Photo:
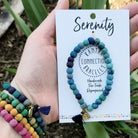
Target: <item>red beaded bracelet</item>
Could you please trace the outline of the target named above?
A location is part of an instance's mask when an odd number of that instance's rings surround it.
[[[22,124],[17,122],[15,119],[12,118],[14,117],[1,107],[0,108],[0,116],[2,116],[5,120],[6,121],[9,123],[12,128],[14,128],[15,131],[19,133],[22,137],[23,138],[33,138],[30,133],[31,132],[28,132],[26,128],[24,128]]]

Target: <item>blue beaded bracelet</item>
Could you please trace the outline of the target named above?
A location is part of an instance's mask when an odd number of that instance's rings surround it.
[[[97,109],[100,104],[105,100],[107,95],[108,95],[112,88],[111,87],[113,83],[113,75],[114,73],[112,61],[108,52],[107,48],[106,48],[104,43],[99,41],[101,40],[97,38],[95,39],[91,37],[87,38],[89,39],[83,41],[83,43],[79,43],[71,52],[69,58],[68,56],[67,65],[66,63],[67,68],[66,73],[67,71],[67,76],[68,80],[67,81],[71,90],[73,91],[73,93],[78,101],[78,104],[79,102],[81,109],[82,107],[82,112],[78,115],[77,115],[72,118],[74,122],[81,124],[82,126],[82,120],[86,120],[90,118],[90,115],[87,113],[89,112],[93,110],[93,109]],[[107,77],[106,84],[105,88],[103,92],[95,101],[95,102],[89,105],[87,105],[79,91],[80,90],[78,90],[73,78],[73,70],[74,60],[77,56],[78,54],[83,48],[89,46],[87,45],[93,46],[97,46],[99,49],[105,60],[106,65],[107,69]]]

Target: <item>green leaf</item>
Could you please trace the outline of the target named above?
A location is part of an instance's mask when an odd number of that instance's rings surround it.
[[[131,98],[131,103],[138,101],[138,96],[134,96],[132,97]]]
[[[23,6],[24,4],[25,11],[30,21],[34,28],[34,29],[38,27],[47,16],[48,14],[48,12],[47,12],[45,7],[42,1],[43,0],[22,0]]]
[[[106,0],[82,0],[82,9],[104,9],[104,5],[106,4]]]
[[[132,114],[131,112],[131,118],[136,119],[138,119],[138,114],[133,114],[135,113]]]
[[[17,69],[11,68],[6,68],[5,70],[9,72],[10,73],[14,74],[15,75],[17,71]]]
[[[102,124],[107,131],[114,134],[117,134],[117,132],[116,132],[110,127],[109,127],[104,123],[102,123]]]
[[[138,69],[134,70],[131,74],[131,78],[132,78],[136,81],[138,82]]]
[[[106,9],[110,9],[110,5],[109,0],[107,0],[106,3]]]
[[[105,129],[100,123],[96,122],[87,122],[89,123],[84,123],[83,126],[85,130],[87,137],[88,138],[110,138],[106,130]]]
[[[12,15],[16,22],[19,26],[20,28],[24,33],[27,37],[31,34],[31,30],[30,29],[25,23],[23,20],[18,14],[14,13],[14,12],[11,8],[8,2],[6,1],[8,0],[3,0],[4,3],[6,7]]]
[[[138,82],[134,81],[131,81],[131,91],[136,90],[138,90]]]
[[[118,128],[116,129],[120,130],[120,128],[121,128],[123,132],[133,137],[134,138],[138,138],[138,134],[136,132],[132,131],[127,131],[129,130],[133,130],[124,122],[120,121],[118,122],[114,122],[114,123]]]

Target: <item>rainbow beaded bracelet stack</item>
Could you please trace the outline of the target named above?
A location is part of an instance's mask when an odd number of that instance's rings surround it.
[[[101,40],[97,38],[95,39],[91,37],[90,37],[86,40],[82,42],[84,43],[79,43],[73,50],[70,54],[70,57],[68,57],[67,64],[66,63],[67,68],[66,72],[67,72],[68,83],[70,87],[70,88],[73,92],[73,93],[78,101],[78,104],[79,102],[81,109],[82,107],[82,112],[78,115],[72,118],[76,123],[82,124],[82,119],[85,120],[89,119],[90,117],[91,116],[87,113],[90,112],[94,109],[97,109],[98,107],[102,102],[103,101],[105,101],[107,95],[108,95],[112,88],[111,87],[113,83],[113,75],[114,73],[112,61],[108,52],[107,48],[106,48],[104,43],[99,41]],[[105,60],[106,65],[107,69],[107,77],[106,84],[105,88],[103,92],[95,101],[95,102],[89,105],[87,105],[79,91],[80,90],[78,90],[73,78],[73,72],[74,60],[77,56],[80,51],[85,47],[87,47],[88,46],[97,46],[99,49]]]

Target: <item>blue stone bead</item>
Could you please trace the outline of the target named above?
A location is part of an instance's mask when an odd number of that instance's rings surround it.
[[[97,37],[95,40],[95,45],[99,45],[100,41],[99,37],[98,39]]]
[[[70,84],[70,88],[73,90],[76,90],[76,86],[77,85],[73,84],[71,86]]]
[[[98,104],[94,103],[92,105],[93,109],[97,109],[98,108]]]
[[[113,81],[112,80],[108,80],[107,78],[106,83],[108,85],[112,85],[113,83]]]
[[[80,105],[82,109],[83,109],[87,108],[87,104],[85,103]]]
[[[80,100],[82,98],[81,94],[77,94],[76,96],[75,94],[76,99]]]
[[[74,51],[73,50],[70,54],[71,57],[76,58],[77,57],[77,53]]]
[[[108,74],[114,74],[114,70],[110,68],[109,70],[108,68]]]
[[[103,102],[99,99],[96,99],[96,102],[95,103],[99,105]]]
[[[37,122],[42,122],[42,117],[40,116],[36,118]]]
[[[79,105],[80,104],[84,104],[84,99],[82,98],[78,100]]]
[[[67,68],[66,72],[69,74],[72,74],[73,73],[73,69],[71,68]]]
[[[69,79],[68,82],[69,85],[74,84],[74,80],[73,79]]]
[[[25,107],[26,105],[26,107],[30,105],[31,103],[29,99],[26,99],[23,103]]]
[[[74,62],[67,62],[67,67],[72,68],[74,64],[72,63]]]
[[[101,94],[99,97],[100,100],[105,101],[106,97],[104,94]]]
[[[74,78],[73,77],[73,74],[67,74],[67,78],[70,79]]]
[[[10,94],[13,94],[14,90],[15,91],[17,90],[15,88],[11,86],[12,87],[10,87],[7,89]]]
[[[105,44],[102,42],[100,42],[98,46],[99,49],[104,49],[105,48]]]
[[[87,46],[89,45],[89,41],[88,40],[84,40],[83,43],[86,47]]]
[[[76,95],[79,94],[79,90],[77,89],[76,88],[73,92],[75,96]]]
[[[90,37],[88,38],[89,44],[94,44],[95,41],[94,38]]]
[[[107,96],[109,93],[109,91],[108,90],[104,90],[103,93],[103,95]]]
[[[108,63],[110,64],[107,64],[107,67],[108,69],[113,68],[113,64],[112,63]]]
[[[106,54],[108,52],[107,48],[103,48],[101,51],[102,54]]]
[[[112,89],[110,85],[106,85],[105,88],[105,90],[110,91]]]
[[[79,46],[76,46],[74,49],[75,52],[78,53],[79,53],[81,49],[80,48]]]
[[[87,109],[89,112],[93,110],[93,107],[90,105],[88,105]]]
[[[105,59],[110,57],[111,56],[107,53],[106,53],[103,55]]]
[[[74,58],[73,57],[69,57],[68,60],[68,61],[73,62],[74,62]]]
[[[86,46],[82,43],[80,43],[77,45],[81,48],[79,49],[82,49]]]
[[[18,99],[22,104],[27,98],[23,95],[20,95]]]
[[[113,75],[109,74],[107,75],[107,79],[112,80],[113,80]]]
[[[106,62],[107,64],[112,62],[111,58],[106,58],[105,60],[105,64]]]
[[[45,126],[45,122],[43,120],[40,124],[39,122],[39,125],[41,128]]]
[[[11,83],[5,82],[3,84],[3,89],[7,90],[11,85],[9,84]]]
[[[16,90],[13,94],[14,97],[17,98],[22,94],[20,92]]]
[[[36,118],[37,118],[41,115],[40,114],[38,111],[36,112],[32,115]]]

